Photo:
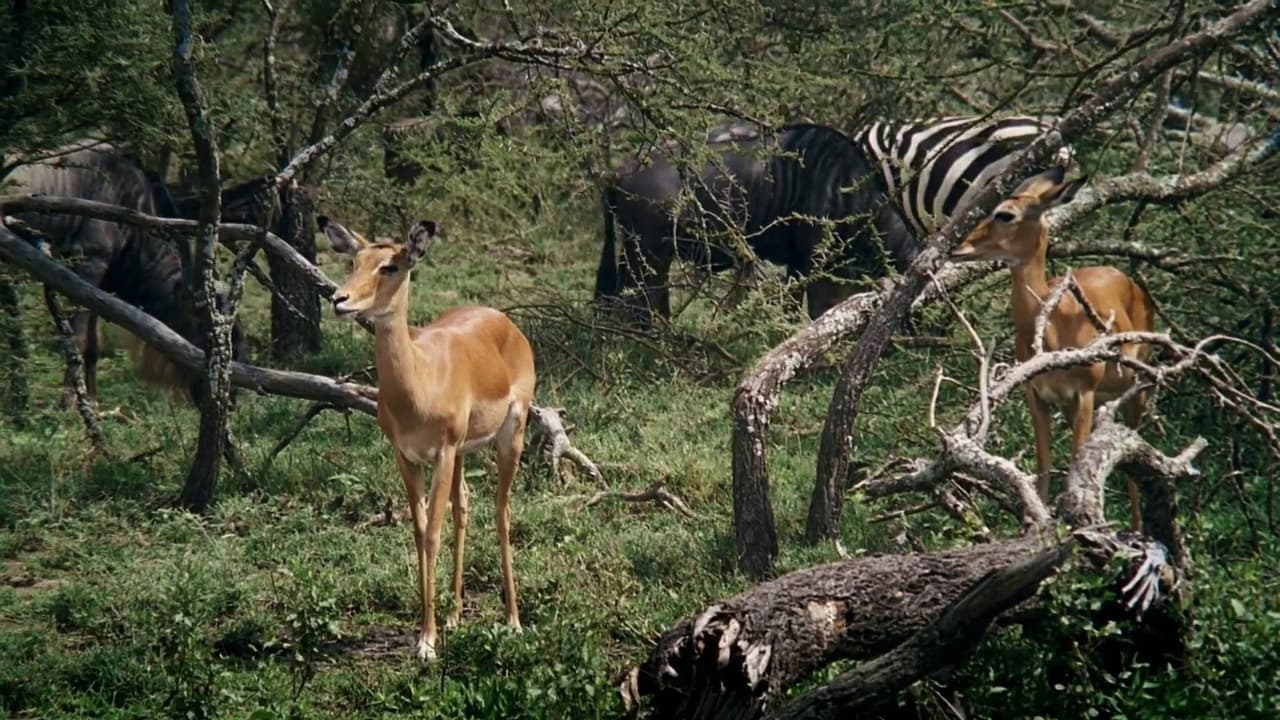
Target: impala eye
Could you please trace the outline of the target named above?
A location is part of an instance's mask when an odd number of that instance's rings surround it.
[[[1015,214],[1009,211],[997,211],[993,216],[993,220],[1006,223],[1015,221]]]
[[[399,268],[395,265],[389,264],[388,265],[384,265],[378,268],[378,273],[385,275],[392,275],[398,272]]]

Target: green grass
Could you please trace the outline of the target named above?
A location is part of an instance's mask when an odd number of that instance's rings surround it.
[[[735,569],[731,521],[729,401],[734,383],[758,356],[800,323],[757,297],[725,316],[700,300],[677,320],[675,334],[653,346],[570,322],[547,305],[584,320],[597,250],[594,228],[545,222],[518,239],[457,229],[414,274],[413,319],[421,322],[454,303],[480,302],[509,308],[533,341],[539,362],[539,402],[567,408],[575,442],[604,466],[611,487],[636,490],[662,479],[694,508],[699,518],[613,501],[582,507],[595,485],[580,475],[556,479],[535,444],[526,454],[516,484],[513,537],[524,635],[511,635],[501,623],[500,577],[492,512],[493,464],[487,453],[466,460],[473,501],[466,565],[465,623],[444,636],[441,663],[423,666],[410,654],[418,610],[410,529],[367,523],[388,498],[399,508],[403,495],[385,440],[369,417],[322,413],[267,469],[265,456],[305,405],[288,399],[243,395],[232,422],[251,474],[224,473],[215,508],[202,518],[169,509],[194,445],[198,419],[191,408],[137,384],[122,353],[110,354],[99,366],[102,404],[111,452],[84,471],[85,441],[75,414],[58,408],[60,369],[31,286],[26,326],[37,342],[31,366],[35,411],[27,428],[3,425],[0,465],[0,713],[15,717],[365,717],[592,718],[619,714],[612,676],[641,657],[654,637],[675,620],[749,584]],[[842,353],[790,385],[774,417],[769,459],[784,571],[833,558],[830,549],[803,547],[801,537],[822,420]],[[871,466],[895,455],[930,453],[937,442],[921,421],[936,364],[963,379],[973,374],[957,332],[949,349],[895,352],[884,362],[865,401],[857,449]],[[842,540],[854,554],[895,551],[904,532],[929,548],[963,541],[961,529],[941,515],[914,515],[910,525],[868,522],[889,506],[848,503]],[[371,362],[371,339],[361,329],[325,315],[323,352],[304,364],[314,372],[347,373]],[[253,287],[243,312],[257,357],[264,357],[267,298]],[[1020,406],[1004,407],[1003,450],[1029,447]],[[942,394],[942,420],[953,421],[965,402],[964,391],[948,386]],[[984,337],[1004,337],[999,314],[979,314]],[[345,272],[344,261],[324,254],[322,265],[335,279]],[[1274,609],[1251,609],[1255,629],[1273,618]],[[440,578],[451,573],[448,546],[440,559]],[[1253,703],[1265,690],[1244,691]],[[998,657],[978,668],[1001,668]]]

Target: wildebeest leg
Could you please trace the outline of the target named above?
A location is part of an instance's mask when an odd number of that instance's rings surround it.
[[[100,354],[99,339],[99,327],[97,314],[90,311],[87,318],[82,354],[84,365],[85,381],[87,394],[92,402],[97,403],[96,368]]]
[[[826,312],[832,307],[838,304],[851,294],[847,285],[836,281],[824,275],[809,277],[805,289],[809,317],[811,320],[816,319]]]
[[[674,241],[665,237],[655,241],[629,233],[624,242],[624,258],[621,287],[638,286],[638,298],[626,303],[639,309],[641,321],[647,324],[655,312],[665,318],[670,316],[670,306],[668,282],[669,271],[674,249]]]

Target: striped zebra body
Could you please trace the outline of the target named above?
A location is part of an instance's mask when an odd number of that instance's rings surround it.
[[[714,160],[686,171],[661,155],[642,168],[635,162],[604,190],[605,238],[596,284],[596,297],[620,297],[624,290],[638,288],[643,311],[669,316],[667,274],[673,255],[716,272],[737,264],[739,256],[726,242],[726,233],[738,230],[758,258],[785,266],[791,276],[807,277],[817,269],[843,280],[886,273],[885,255],[900,269],[915,255],[918,243],[879,180],[875,163],[847,135],[828,127],[807,124],[789,126],[762,136],[742,127],[717,128],[707,135],[707,147],[715,152]],[[820,279],[807,285],[810,316],[815,318],[848,289]],[[822,247],[824,223],[830,223],[836,240],[829,252]],[[622,248],[615,256],[615,231]]]
[[[991,180],[1005,169],[1019,152],[1055,123],[1057,118],[963,116],[905,123],[877,122],[864,127],[854,138],[869,156],[879,162],[889,194],[897,200],[904,216],[918,235],[923,237],[944,224],[961,205],[981,192]],[[1070,165],[1071,149],[1065,146],[1058,156],[1059,164]]]

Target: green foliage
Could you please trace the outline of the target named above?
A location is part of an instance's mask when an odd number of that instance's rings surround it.
[[[1145,660],[1141,645],[1130,638],[1137,630],[1132,620],[1098,622],[1105,581],[1076,575],[1071,582],[1051,581],[1047,608],[1058,620],[1049,631],[1033,638],[1015,629],[996,636],[980,650],[978,660],[967,668],[964,683],[978,715],[1141,718],[1186,717],[1209,718],[1262,718],[1271,716],[1280,701],[1280,656],[1271,640],[1280,629],[1280,606],[1273,594],[1255,590],[1276,581],[1275,564],[1253,556],[1232,564],[1229,569],[1216,562],[1197,574],[1193,604],[1188,608],[1190,622],[1186,660],[1180,664]]]

